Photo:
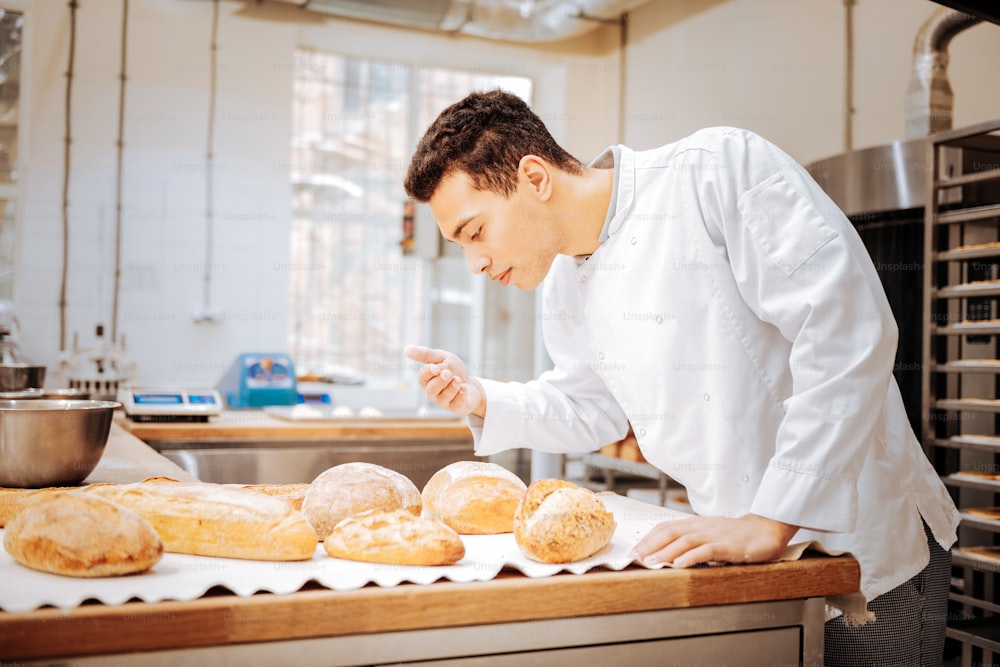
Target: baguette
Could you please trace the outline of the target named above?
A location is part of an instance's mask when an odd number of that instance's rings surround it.
[[[393,511],[376,510],[344,519],[338,523],[324,541],[324,548],[331,557],[367,562],[400,565],[445,565],[454,564],[462,558],[465,552],[464,543],[455,531],[441,522],[425,517],[416,516],[408,510],[401,509]]]
[[[113,485],[93,485],[88,491],[129,508],[150,522],[163,540],[166,552],[270,561],[308,560],[314,555],[318,538],[303,514],[295,510],[291,501],[248,491],[228,488],[218,484],[175,482]]]
[[[461,534],[495,534],[512,532],[514,512],[527,489],[526,484],[516,475],[499,465],[487,462],[459,461],[446,466],[432,476],[422,491],[423,515],[441,521]]]
[[[302,502],[302,509],[320,539],[325,538],[342,519],[373,510],[406,510],[415,515],[420,515],[422,504],[420,492],[410,479],[395,471],[378,465],[364,462],[351,462],[329,468],[313,480]]]
[[[225,486],[232,488],[240,489],[265,495],[285,498],[291,501],[295,510],[301,510],[305,494],[308,490],[310,485],[307,483],[292,483],[288,484],[258,484],[244,485],[234,484]]]
[[[12,520],[5,530],[3,542],[4,548],[18,563],[37,570],[62,575],[80,577],[97,577],[132,574],[148,570],[160,559],[164,550],[163,542],[150,523],[132,511],[99,497],[77,491],[46,494],[33,501]]]
[[[615,529],[614,517],[606,508],[602,500],[593,492],[567,481],[555,479],[542,479],[531,484],[514,515],[514,533],[516,542],[523,553],[534,560],[549,563],[566,563],[584,559],[598,552],[610,542]]]

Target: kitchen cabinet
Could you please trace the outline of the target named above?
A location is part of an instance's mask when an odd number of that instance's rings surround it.
[[[1000,120],[938,133],[929,138],[927,203],[925,207],[925,255],[923,347],[923,441],[928,454],[956,499],[961,515],[959,540],[952,554],[955,571],[946,636],[962,643],[962,665],[993,664],[1000,653],[1000,626],[998,622],[997,573],[1000,569],[1000,399]]]
[[[853,557],[806,556],[798,560],[768,564],[652,570],[634,566],[618,571],[600,569],[533,578],[505,570],[491,580],[462,583],[447,581],[336,591],[310,584],[293,593],[239,596],[215,587],[196,600],[148,602],[135,600],[118,605],[84,603],[69,610],[43,608],[21,613],[0,612],[0,656],[19,663],[148,665],[183,664],[298,665],[421,664],[466,665],[599,664],[729,664],[752,665],[797,664],[821,665],[825,596],[857,592],[861,573]],[[188,475],[115,423],[106,458],[88,481],[132,482],[153,474],[189,479]]]

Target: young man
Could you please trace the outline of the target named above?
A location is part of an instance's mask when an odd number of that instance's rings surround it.
[[[444,111],[421,138],[404,183],[411,198],[428,203],[445,238],[461,245],[474,272],[527,291],[543,285],[543,338],[555,367],[529,383],[500,383],[470,376],[460,358],[441,350],[410,347],[406,355],[424,364],[418,377],[431,402],[469,417],[479,456],[522,446],[550,452],[591,451],[623,437],[631,425],[645,458],[686,487],[694,517],[659,524],[635,546],[636,558],[686,567],[710,561],[762,562],[778,558],[789,543],[815,540],[831,553],[851,552],[861,563],[861,588],[876,619],[858,626],[839,615],[826,623],[826,665],[929,665],[941,663],[950,573],[950,548],[956,538],[958,512],[911,431],[892,372],[897,336],[894,319],[867,251],[846,218],[793,159],[751,131],[714,127],[648,152],[615,145],[586,166],[556,144],[538,117],[516,95],[493,91],[472,94]]]

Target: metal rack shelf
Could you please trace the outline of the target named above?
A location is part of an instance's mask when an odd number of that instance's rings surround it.
[[[971,127],[938,133],[929,137],[927,166],[928,182],[924,219],[924,300],[922,386],[922,443],[960,510],[959,542],[953,550],[953,578],[947,636],[962,643],[962,666],[991,662],[1000,649],[1000,604],[996,597],[1000,564],[1000,516],[982,510],[1000,505],[1000,481],[987,474],[973,475],[968,471],[1000,471],[1000,168],[1000,119]]]

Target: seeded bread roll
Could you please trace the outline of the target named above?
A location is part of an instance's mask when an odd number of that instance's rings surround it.
[[[612,514],[608,512],[602,500],[593,492],[566,481],[555,479],[543,479],[530,484],[514,515],[514,533],[517,544],[525,555],[535,560],[548,563],[566,563],[584,559],[598,552],[610,542],[615,529],[615,522]]]
[[[527,488],[524,482],[511,472],[499,465],[487,462],[459,461],[446,466],[433,475],[422,491],[423,515],[441,521],[461,534],[495,534],[512,532],[514,513]]]
[[[168,552],[258,560],[277,561],[309,560],[315,554],[317,535],[301,512],[295,510],[291,501],[245,490],[227,488],[223,485],[194,482],[144,483],[109,485],[93,485],[85,488],[87,492],[109,499],[134,511],[149,521],[160,535]]]
[[[313,480],[303,499],[302,510],[313,527],[320,540],[324,539],[342,519],[372,510],[391,510],[404,509],[415,515],[419,515],[421,511],[421,493],[409,478],[393,470],[374,464],[363,462],[353,462],[335,466],[323,472]]]
[[[3,547],[18,563],[40,571],[76,577],[98,577],[133,574],[147,570],[161,559],[164,548],[161,538],[150,524],[136,513],[97,496],[75,491],[52,493],[31,502],[5,528]]]
[[[400,565],[448,565],[456,563],[465,555],[464,543],[454,530],[440,522],[426,517],[417,516],[407,510],[376,510],[344,519],[338,523],[324,541],[324,548],[330,556],[358,561]]]

